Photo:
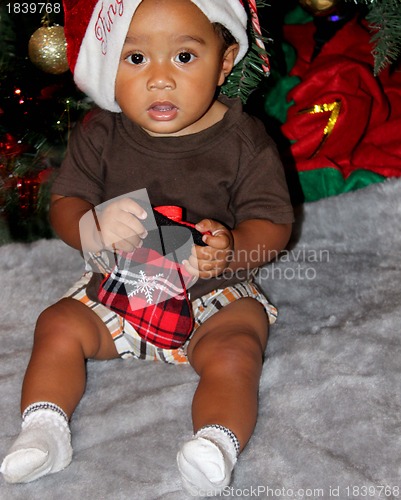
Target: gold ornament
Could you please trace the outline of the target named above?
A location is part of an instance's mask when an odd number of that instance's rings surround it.
[[[323,137],[320,143],[309,159],[315,158],[333,131],[338,119],[341,109],[341,101],[337,100],[330,103],[326,103],[319,105],[314,105],[313,107],[301,110],[298,114],[303,114],[305,113],[310,114],[325,113],[330,112],[330,116],[328,122],[323,131]]]
[[[66,41],[64,33],[64,29],[62,26],[54,25],[52,26],[42,26],[34,32],[29,41],[28,49],[29,57],[32,63],[45,72],[53,74],[61,74],[65,72],[69,69],[66,53]]]
[[[335,7],[339,0],[299,0],[300,4],[314,15],[323,15]]]

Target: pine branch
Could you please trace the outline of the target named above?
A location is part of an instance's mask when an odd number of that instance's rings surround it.
[[[260,48],[254,43],[251,47],[246,56],[241,62],[237,64],[227,79],[222,89],[222,93],[228,97],[240,97],[243,102],[246,102],[250,95],[258,86],[262,79],[266,76],[262,68],[262,60],[260,56],[262,52]]]
[[[376,75],[386,67],[396,62],[399,58],[401,54],[401,0],[352,0],[357,4],[363,4],[368,6],[368,12],[366,18],[373,33],[371,40],[374,46],[372,53],[374,60],[374,74]]]
[[[371,39],[374,44],[374,48],[372,52],[374,57],[374,73],[377,74],[386,67],[397,61],[401,53],[401,0],[377,0],[371,4],[366,20],[370,23],[370,29],[375,32]]]
[[[261,37],[256,34],[250,22],[249,29],[250,47],[245,57],[236,65],[227,79],[221,90],[224,95],[231,98],[236,97],[240,97],[245,104],[251,93],[255,90],[266,75],[262,68],[263,61],[262,56],[268,56],[267,51],[259,47],[255,41],[257,37],[261,38],[266,46],[271,40],[265,37]],[[266,6],[266,2],[262,0],[258,0],[257,5],[258,9]]]
[[[15,48],[16,36],[14,27],[11,19],[9,15],[7,14],[5,5],[0,5],[0,78],[2,77],[9,67],[11,63],[15,56]]]

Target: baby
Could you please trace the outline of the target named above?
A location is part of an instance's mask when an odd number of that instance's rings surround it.
[[[278,313],[252,281],[254,271],[282,250],[289,240],[293,215],[283,171],[274,145],[259,121],[243,112],[240,100],[219,96],[219,89],[248,50],[247,11],[239,0],[71,0],[65,2],[65,27],[70,65],[77,85],[99,105],[74,128],[65,159],[53,186],[50,216],[55,232],[71,247],[97,255],[106,250],[118,257],[133,255],[146,247],[151,208],[128,194],[146,188],[152,207],[171,205],[185,208],[185,219],[196,224],[194,230],[200,238],[180,264],[183,273],[197,280],[188,288],[194,325],[181,344],[168,349],[146,339],[133,323],[101,301],[99,293],[103,277],[99,272],[88,271],[61,300],[44,311],[37,321],[32,354],[23,383],[21,404],[22,430],[2,464],[1,471],[8,483],[28,482],[67,467],[72,457],[69,420],[85,391],[85,360],[127,359],[156,360],[177,364],[190,364],[200,377],[192,405],[194,435],[178,450],[177,463],[184,487],[192,494],[222,491],[229,483],[238,457],[253,433],[258,413],[258,389],[269,328]],[[81,224],[89,218],[94,224]]]

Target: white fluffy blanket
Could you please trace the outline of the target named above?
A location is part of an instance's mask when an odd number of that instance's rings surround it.
[[[399,498],[401,483],[401,310],[400,306],[401,208],[401,180],[391,180],[359,191],[305,205],[299,214],[293,247],[277,262],[263,269],[261,284],[280,311],[278,323],[272,328],[260,390],[260,415],[254,436],[238,462],[232,487],[223,492],[225,498],[274,498],[280,500],[298,498]],[[180,441],[191,434],[190,406],[197,379],[191,368],[141,362],[116,360],[108,362],[89,362],[87,391],[72,420],[74,460],[66,470],[26,485],[8,485],[0,477],[0,499],[5,500],[29,499],[34,500],[106,499],[177,500],[188,498],[181,489],[174,458]],[[1,310],[0,343],[0,458],[4,456],[20,428],[19,391],[31,348],[34,324],[40,311],[58,298],[80,274],[83,267],[79,255],[56,239],[27,245],[11,244],[0,248],[0,306]]]

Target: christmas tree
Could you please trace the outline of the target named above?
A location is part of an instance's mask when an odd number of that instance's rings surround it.
[[[77,91],[66,63],[63,29],[58,24],[63,22],[63,11],[54,8],[39,12],[40,4],[32,4],[38,7],[38,12],[21,13],[21,4],[3,3],[0,7],[0,204],[2,229],[0,236],[3,240],[29,241],[42,237],[52,236],[47,217],[49,197],[48,187],[52,174],[60,164],[64,154],[69,132],[73,124],[88,106],[84,96]]]

